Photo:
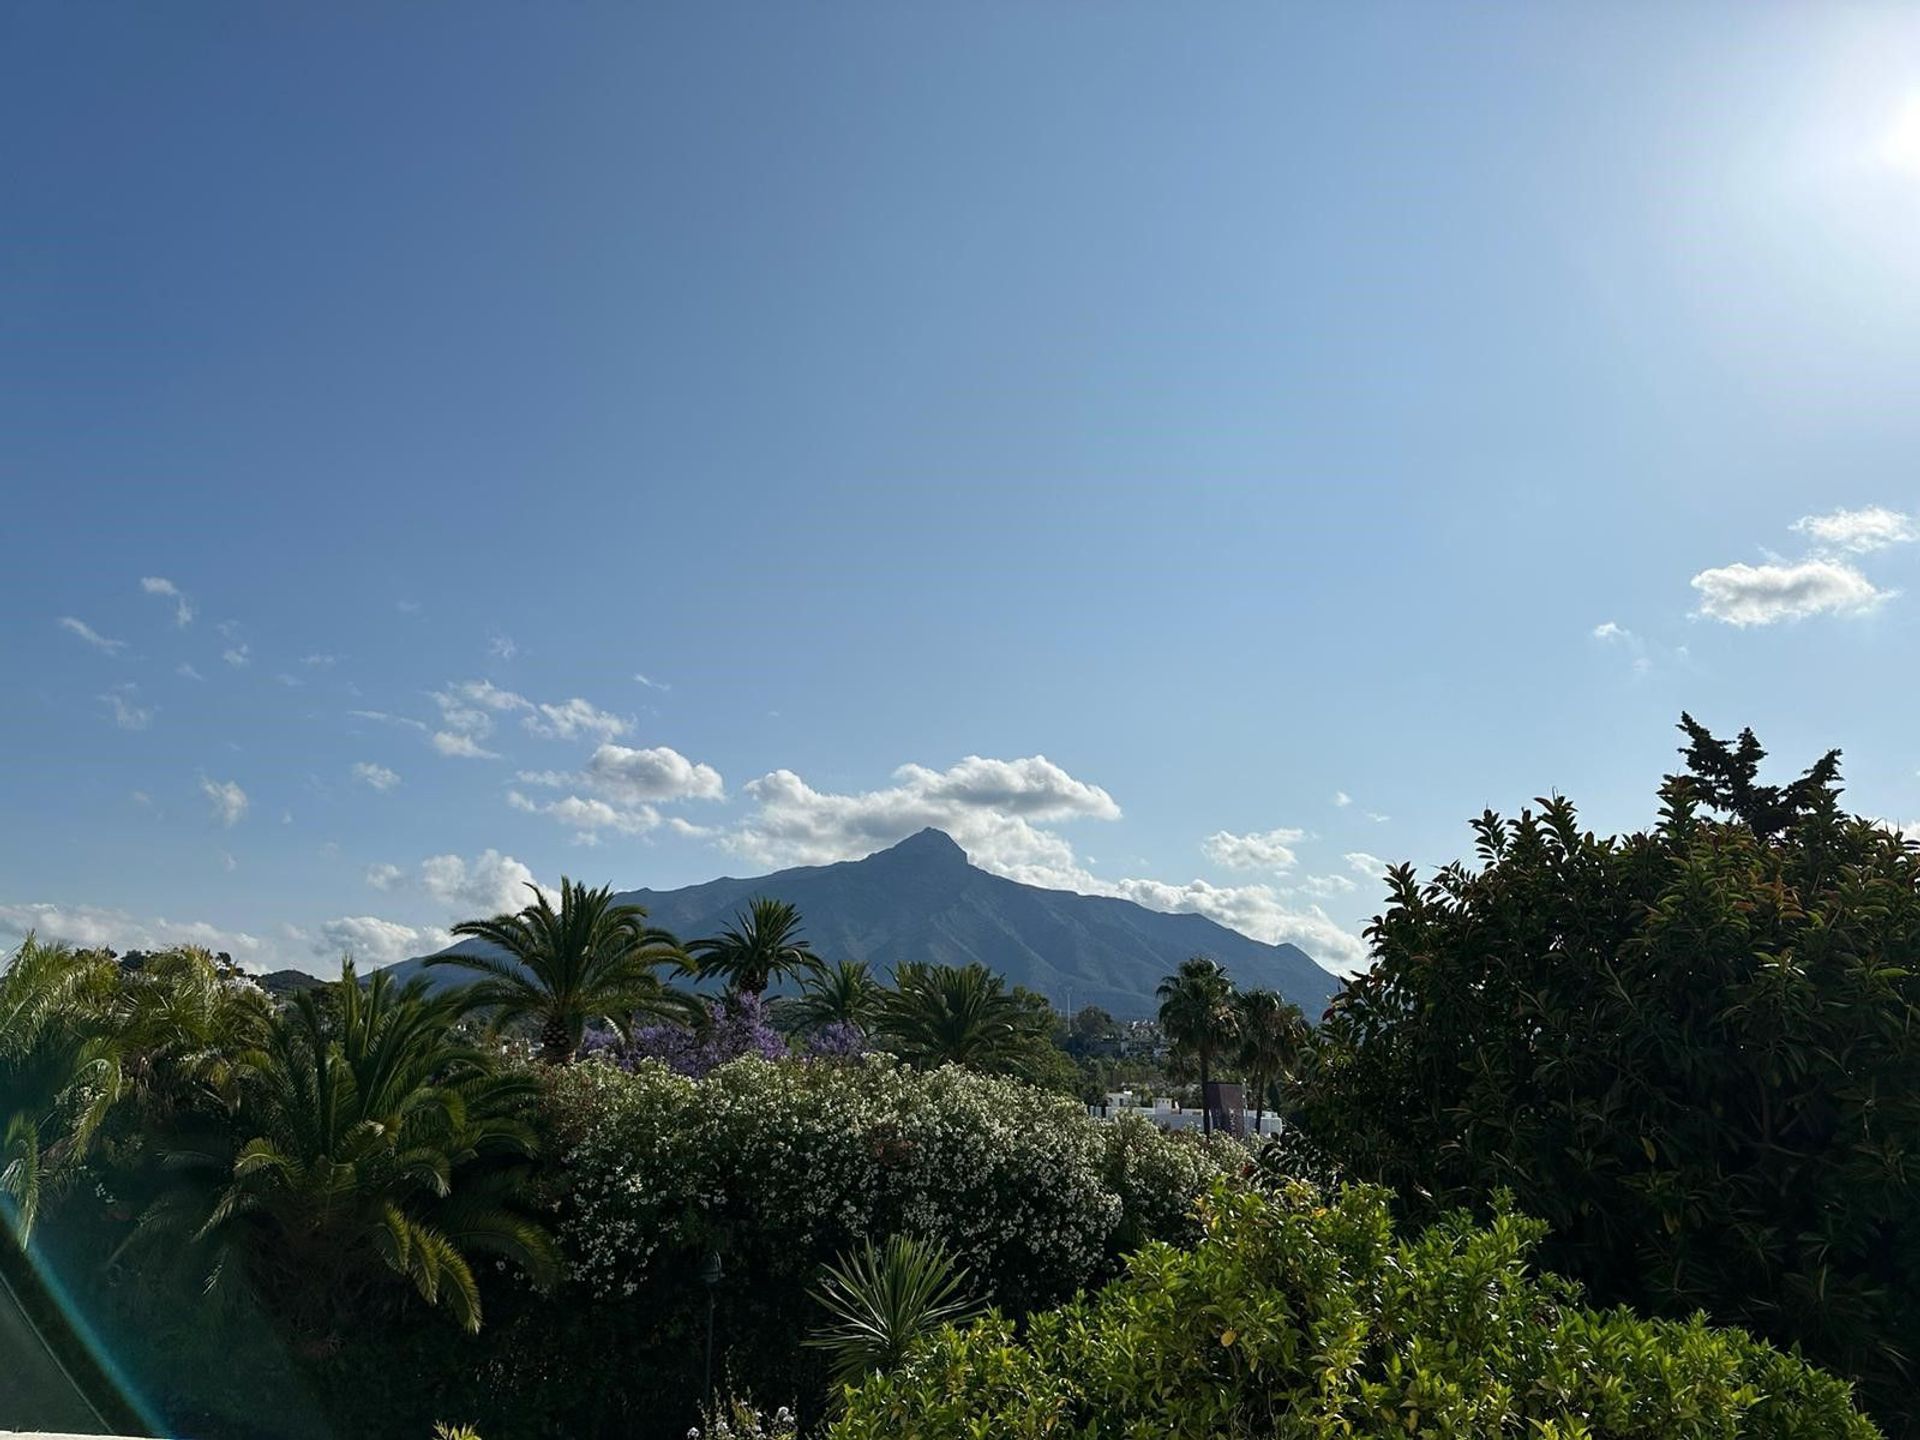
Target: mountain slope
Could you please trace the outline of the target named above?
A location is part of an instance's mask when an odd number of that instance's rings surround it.
[[[754,878],[724,878],[672,891],[635,890],[618,897],[647,907],[650,921],[687,938],[718,933],[754,895],[769,895],[797,905],[814,948],[828,958],[867,959],[880,973],[901,960],[918,959],[957,964],[979,961],[1015,982],[1046,994],[1059,1007],[1099,1004],[1123,1020],[1152,1014],[1154,988],[1182,959],[1205,953],[1229,966],[1242,988],[1272,987],[1317,1018],[1339,982],[1296,946],[1262,944],[1199,915],[1158,913],[1130,901],[1027,886],[976,868],[950,836],[931,828],[862,860],[786,870]],[[463,972],[435,967],[425,974],[452,982]],[[393,967],[397,977],[419,972],[420,960]]]

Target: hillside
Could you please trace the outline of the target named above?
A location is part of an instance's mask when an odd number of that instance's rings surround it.
[[[950,837],[931,828],[861,860],[786,870],[758,877],[721,879],[670,891],[634,890],[619,898],[646,906],[652,921],[688,938],[716,933],[755,895],[772,895],[798,906],[815,949],[827,957],[865,959],[883,972],[899,960],[918,959],[957,964],[980,961],[1018,983],[1045,993],[1059,1007],[1099,1004],[1123,1020],[1153,1013],[1153,989],[1183,958],[1207,953],[1230,967],[1241,987],[1272,987],[1317,1018],[1339,982],[1295,945],[1260,943],[1198,915],[1158,913],[1129,901],[1029,886],[978,869]],[[423,971],[417,958],[392,967],[402,977]],[[423,973],[452,983],[462,972],[435,967]]]

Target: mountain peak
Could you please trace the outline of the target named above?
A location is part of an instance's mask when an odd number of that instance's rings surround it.
[[[946,832],[933,827],[928,827],[875,854],[914,859],[927,864],[969,864],[966,853]]]

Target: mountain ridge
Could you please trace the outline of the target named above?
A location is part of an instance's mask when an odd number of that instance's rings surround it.
[[[1192,954],[1208,954],[1226,965],[1243,988],[1273,988],[1317,1018],[1341,981],[1295,945],[1260,943],[1202,915],[1153,911],[1127,899],[1033,886],[982,870],[948,834],[930,827],[861,859],[792,868],[750,878],[728,876],[664,892],[646,888],[617,892],[617,899],[647,907],[650,922],[685,937],[717,933],[755,896],[768,895],[796,904],[813,947],[828,959],[864,959],[881,973],[904,959],[964,964],[977,960],[1014,982],[1045,994],[1060,1008],[1099,1004],[1123,1020],[1154,1012],[1153,988]],[[462,971],[426,966],[422,956],[387,968],[399,979],[422,973],[438,983],[457,983]],[[477,948],[468,940],[448,950]]]

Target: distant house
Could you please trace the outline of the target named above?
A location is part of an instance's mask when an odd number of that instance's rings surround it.
[[[1087,1106],[1089,1117],[1098,1120],[1113,1120],[1126,1115],[1139,1116],[1165,1131],[1200,1130],[1202,1126],[1202,1110],[1197,1107],[1184,1107],[1169,1098],[1141,1096],[1130,1090],[1108,1092],[1103,1103]],[[1259,1116],[1249,1113],[1243,1115],[1243,1131],[1248,1134],[1275,1135],[1282,1129],[1278,1115],[1269,1112]],[[1216,1122],[1216,1129],[1230,1128]]]

